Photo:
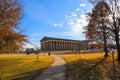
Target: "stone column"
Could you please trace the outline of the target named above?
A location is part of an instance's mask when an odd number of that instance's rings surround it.
[[[47,42],[47,52],[49,49],[49,42]]]
[[[51,45],[49,46],[51,46],[50,50],[52,51],[53,50],[52,47],[52,42],[51,40]]]
[[[64,50],[66,50],[67,46],[67,42],[64,42]]]
[[[64,50],[66,50],[66,42],[64,42]]]
[[[61,45],[59,40],[59,50],[61,50]]]
[[[59,47],[58,42],[58,41],[56,41],[56,50],[58,50],[58,45]]]
[[[49,49],[49,42],[47,42],[47,52]]]
[[[43,52],[45,49],[45,43],[43,43]]]
[[[62,46],[63,49],[61,50],[64,50],[64,41],[63,44],[63,48]]]
[[[52,41],[52,49],[54,52],[54,41]]]
[[[58,42],[58,51],[59,49],[59,40]]]
[[[46,50],[48,50],[48,43],[46,41]]]
[[[68,51],[70,48],[70,43],[68,41]]]
[[[68,44],[68,51],[70,47],[69,41]]]
[[[55,40],[55,50],[57,50],[57,44],[56,46],[57,42]]]
[[[71,41],[70,45],[71,43],[70,48],[71,46],[70,50],[72,50],[72,42]]]
[[[65,50],[65,42],[63,42],[63,50]]]
[[[58,51],[59,47],[58,41],[56,43],[57,49]]]
[[[54,48],[56,51],[56,41],[53,43],[55,44]]]
[[[46,43],[44,43],[44,50],[46,50]]]
[[[66,43],[66,49],[68,50],[69,49],[69,45],[67,41]]]
[[[57,50],[57,41],[55,41],[55,50]]]
[[[62,41],[62,50],[64,49],[64,45],[63,47],[64,43]]]
[[[76,43],[73,44],[74,47],[73,47],[75,51],[76,46],[75,45],[75,44]]]
[[[68,48],[68,43],[66,41],[66,45],[65,50],[69,49]]]

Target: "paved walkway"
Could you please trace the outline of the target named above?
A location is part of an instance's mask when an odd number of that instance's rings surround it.
[[[53,58],[54,56],[54,63],[47,69],[37,78],[34,80],[65,80],[65,61],[61,58],[57,56],[54,55]]]

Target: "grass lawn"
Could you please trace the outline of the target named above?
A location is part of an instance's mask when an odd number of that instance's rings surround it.
[[[35,54],[25,55],[27,54],[0,54],[0,80],[34,80],[34,78],[35,78],[46,68],[51,64],[54,60],[52,56],[43,55],[39,55],[39,63],[36,58],[37,58]]]
[[[85,54],[77,55],[79,54],[75,55],[76,54],[70,55],[71,54],[60,55],[66,62],[67,63],[66,66],[66,80],[112,80],[112,59],[113,58],[109,57],[105,59],[104,58],[104,54],[100,53],[99,54],[95,53],[97,54]],[[120,73],[120,67],[116,61],[116,68],[118,72],[119,71]],[[119,80],[120,78],[120,75],[117,74],[117,71],[116,73],[117,77],[118,76],[115,80]],[[98,65],[95,68],[95,66],[97,63]],[[99,65],[100,60],[101,62]]]

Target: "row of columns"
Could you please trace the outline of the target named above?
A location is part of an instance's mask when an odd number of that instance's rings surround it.
[[[79,50],[77,49],[81,50],[79,49],[84,49],[84,47],[83,43],[79,42],[75,41],[77,42],[67,41],[54,41],[50,40],[52,41],[41,42],[41,50],[46,51],[59,50]]]

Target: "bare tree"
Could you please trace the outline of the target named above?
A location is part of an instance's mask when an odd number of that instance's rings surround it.
[[[107,4],[109,4],[110,10],[111,12],[108,17],[109,19],[109,21],[107,25],[108,25],[107,30],[108,28],[109,32],[114,39],[116,43],[116,47],[118,55],[117,58],[117,59],[120,63],[120,45],[118,44],[120,44],[119,40],[120,32],[120,7],[119,3],[120,5],[120,0],[106,0]]]

